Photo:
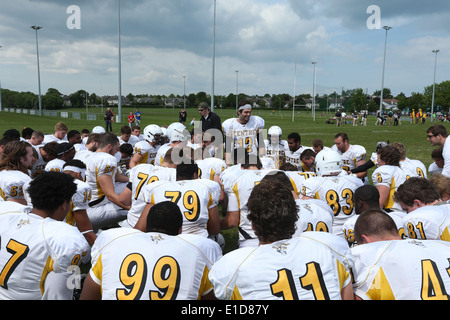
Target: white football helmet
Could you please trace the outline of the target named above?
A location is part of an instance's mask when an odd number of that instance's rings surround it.
[[[143,134],[144,138],[149,142],[155,143],[159,143],[160,140],[163,133],[160,126],[153,124],[149,125],[147,125],[144,129]]]
[[[171,142],[178,141],[187,141],[190,139],[190,135],[186,128],[183,124],[178,122],[173,122],[167,129],[167,133],[169,137]]]
[[[269,143],[272,142],[272,138],[273,136],[274,140],[273,142],[277,141],[275,140],[277,136],[278,138],[278,141],[281,141],[282,135],[282,129],[278,126],[271,126],[268,130],[268,137]]]
[[[342,171],[342,159],[340,155],[335,151],[330,149],[326,149],[321,151],[316,155],[315,160],[315,168],[317,176],[327,176],[332,175],[332,176],[340,174]]]
[[[382,141],[378,142],[377,141],[376,152],[377,152],[382,148],[388,145],[389,144],[389,140],[388,142]]]
[[[92,133],[102,134],[106,132],[104,128],[100,126],[95,126],[92,131]]]

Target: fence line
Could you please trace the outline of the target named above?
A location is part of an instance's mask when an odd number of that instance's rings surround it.
[[[91,121],[103,120],[103,116],[95,113],[90,113],[71,111],[42,110],[42,116],[56,117],[68,119],[86,120]],[[21,114],[38,115],[38,110],[34,109],[12,108],[4,107],[1,111]],[[116,116],[117,121],[119,116]]]

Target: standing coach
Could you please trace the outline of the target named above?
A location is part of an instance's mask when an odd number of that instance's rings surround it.
[[[201,119],[201,127],[203,132],[205,132],[210,129],[218,129],[221,133],[222,131],[222,126],[220,117],[215,113],[211,111],[209,106],[207,103],[203,102],[199,104],[198,109],[199,113],[201,116],[200,121]]]

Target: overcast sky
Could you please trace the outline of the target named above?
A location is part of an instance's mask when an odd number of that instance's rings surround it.
[[[312,93],[314,68],[311,61],[316,61],[317,93],[321,94],[343,89],[362,88],[370,94],[381,89],[385,33],[384,29],[369,29],[366,22],[374,16],[366,11],[370,5],[377,5],[381,11],[381,26],[387,25],[393,28],[388,33],[385,80],[385,87],[390,88],[393,94],[419,92],[433,83],[435,55],[431,50],[439,48],[436,82],[449,81],[450,69],[450,1],[444,0],[217,0],[214,92],[217,96],[235,93],[237,78],[240,92],[258,95],[284,93],[292,94]],[[37,25],[44,27],[38,31],[42,95],[50,88],[55,88],[65,95],[81,89],[99,94],[116,95],[119,87],[118,56],[118,0],[2,0],[0,16],[0,79],[2,87],[12,90],[38,92],[35,32],[30,26]],[[122,94],[183,94],[185,85],[187,94],[203,91],[210,94],[212,90],[212,58],[214,14],[214,0],[121,0]],[[66,13],[71,4],[80,8],[79,21],[73,12]],[[66,26],[69,19],[69,24],[79,22],[81,29],[70,29]]]

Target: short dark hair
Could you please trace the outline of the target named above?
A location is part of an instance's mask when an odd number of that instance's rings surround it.
[[[282,164],[279,169],[279,170],[286,171],[299,171],[297,166],[294,165],[288,162],[287,162],[283,164]]]
[[[131,132],[132,132],[130,127],[128,126],[122,126],[120,130],[121,134],[131,134]]]
[[[59,144],[55,141],[54,141],[43,144],[45,145],[41,148],[50,156],[56,158],[57,156],[57,152],[56,150]]]
[[[27,190],[34,208],[47,211],[51,213],[55,211],[60,205],[67,201],[70,201],[77,189],[76,185],[73,178],[70,175],[59,172],[45,171],[32,180],[31,181]]]
[[[290,239],[296,230],[296,222],[298,219],[298,207],[293,196],[291,191],[286,187],[279,183],[273,181],[267,180],[261,182],[254,187],[248,200],[247,205],[249,212],[247,216],[255,229],[255,233],[260,241],[267,242],[273,242],[284,239]]]
[[[404,144],[398,142],[394,142],[389,144],[389,145],[393,146],[399,150],[400,154],[400,159],[403,160],[405,159],[406,155],[406,149],[404,145]],[[381,149],[382,148],[378,149],[381,150]]]
[[[343,141],[349,141],[349,138],[347,134],[343,132],[339,132],[341,133],[337,133],[334,138],[336,139],[340,137],[340,139],[341,137]]]
[[[27,139],[31,138],[32,134],[35,131],[32,128],[28,127],[24,127],[22,131],[22,138]]]
[[[176,170],[176,174],[177,180],[189,180],[193,179],[194,174],[197,173],[198,175],[198,165],[194,163],[181,163],[177,165]]]
[[[21,135],[19,131],[16,129],[8,129],[3,133],[3,137],[11,137],[15,139],[13,140],[20,140]]]
[[[124,153],[128,156],[131,157],[133,154],[133,150],[134,150],[132,145],[128,143],[124,143],[120,145],[119,150],[120,152]]]
[[[434,185],[428,179],[419,177],[411,177],[398,187],[397,191],[394,194],[394,200],[402,203],[408,206],[414,206],[414,200],[416,199],[420,200],[423,204],[428,204],[440,199],[440,195],[438,191]]]
[[[427,133],[431,133],[435,136],[439,135],[440,133],[445,139],[448,135],[446,128],[442,125],[437,124],[432,126],[427,129]]]
[[[397,227],[394,220],[386,213],[380,210],[369,209],[358,216],[358,218],[355,223],[354,229],[354,233],[356,242],[360,244],[364,243],[364,238],[363,240],[362,235],[375,236],[383,236],[388,235],[392,236],[397,235],[398,237],[398,232]]]
[[[443,147],[439,147],[435,149],[434,149],[431,154],[431,158],[434,159],[443,159]]]
[[[90,144],[92,141],[97,142],[98,142],[101,134],[95,133],[93,133],[89,135],[87,141],[86,139],[86,144]]]
[[[98,148],[101,149],[105,147],[110,144],[114,146],[119,143],[118,137],[114,134],[110,132],[109,132],[99,135],[98,144]]]
[[[319,147],[323,148],[324,146],[323,140],[318,138],[316,139],[314,139],[312,143],[312,146],[315,147]]]
[[[77,135],[82,134],[77,130],[71,130],[67,132],[67,139],[69,140]]]
[[[275,183],[280,183],[291,191],[294,191],[294,188],[289,178],[286,174],[286,173],[282,171],[278,171],[274,170],[275,171],[268,172],[261,181],[271,181]]]
[[[389,144],[378,151],[378,155],[379,155],[381,160],[382,160],[388,165],[396,166],[400,166],[401,154],[398,148]]]
[[[287,137],[287,140],[291,140],[292,139],[296,142],[300,142],[301,144],[301,138],[300,134],[299,134],[295,132],[294,133],[290,133]]]
[[[310,159],[311,157],[315,157],[316,155],[315,151],[312,149],[308,149],[310,148],[306,149],[301,153],[300,158],[301,160],[306,159]]]
[[[242,106],[248,105],[252,105],[252,102],[250,100],[246,99],[239,101],[238,106],[238,108]],[[238,113],[240,112],[239,110]]]
[[[353,193],[353,198],[355,206],[355,211],[357,214],[361,214],[360,210],[359,202],[363,202],[369,206],[375,208],[375,207],[379,208],[380,207],[379,202],[380,194],[378,190],[375,186],[371,185],[363,185],[355,190],[354,195]]]
[[[170,201],[164,201],[156,204],[151,207],[148,214],[147,219],[146,232],[160,232],[174,236],[179,234],[179,230],[182,226],[183,220],[182,214],[180,208],[174,203]]]

